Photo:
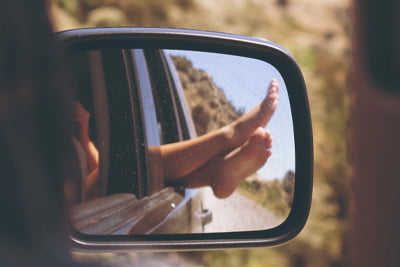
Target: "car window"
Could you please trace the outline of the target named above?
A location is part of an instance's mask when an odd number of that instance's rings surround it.
[[[180,141],[190,137],[187,120],[181,107],[185,99],[178,96],[176,80],[172,79],[171,74],[174,70],[169,69],[172,65],[168,65],[161,51],[157,50],[125,49],[106,49],[90,51],[85,55],[87,63],[87,83],[81,83],[84,92],[88,92],[86,97],[92,108],[88,110],[96,124],[94,132],[96,146],[100,153],[100,177],[104,175],[105,185],[94,198],[83,199],[83,204],[73,206],[73,223],[76,229],[87,234],[109,234],[182,232],[201,232],[202,226],[201,217],[191,218],[201,211],[201,196],[193,193],[187,195],[178,185],[165,183],[160,149],[161,145]],[[188,220],[180,220],[178,230],[170,230],[176,228],[175,221],[178,215]],[[117,220],[105,214],[116,214]],[[125,208],[132,212],[124,213]],[[170,219],[165,221],[167,214]]]
[[[142,178],[142,182],[144,183],[145,195],[150,195],[153,193],[157,192],[164,187],[163,172],[161,160],[160,147],[161,144],[165,143],[163,132],[164,132],[163,128],[164,124],[161,115],[160,110],[156,105],[157,102],[154,94],[157,81],[150,73],[145,55],[143,50],[135,49],[131,51],[132,55],[133,69],[137,80],[136,81],[137,89],[134,93],[134,100],[139,107],[139,113],[134,114],[135,118],[141,120],[142,124],[141,132],[143,135],[143,143],[145,152],[145,156],[140,159],[146,170]]]
[[[75,69],[77,78],[75,83],[80,86],[76,90],[78,101],[82,102],[86,111],[90,113],[90,135],[99,153],[99,176],[101,187],[95,195],[97,197],[119,193],[132,193],[139,198],[150,195],[164,188],[163,173],[159,149],[160,145],[183,140],[183,130],[187,128],[184,121],[178,119],[175,95],[167,66],[163,60],[160,51],[154,50],[107,49],[84,52],[79,52],[74,51],[75,55],[82,63],[78,64],[83,68]]]
[[[75,101],[81,103],[82,107],[90,114],[89,127],[90,138],[99,154],[98,161],[98,173],[99,184],[94,195],[89,198],[104,196],[117,193],[131,193],[138,196],[142,195],[142,185],[139,178],[143,171],[139,163],[144,154],[140,147],[141,142],[138,127],[141,123],[134,120],[135,105],[132,94],[135,89],[136,84],[134,75],[130,75],[130,80],[126,79],[129,69],[127,65],[126,54],[122,49],[108,49],[107,50],[73,51],[74,64],[81,67],[73,70],[74,81]],[[89,199],[85,196],[82,200]]]
[[[140,151],[138,151],[138,139],[134,127],[134,122],[132,114],[132,106],[131,95],[129,88],[135,85],[135,83],[128,83],[127,77],[127,72],[125,56],[122,50],[111,49],[113,50],[102,50],[103,69],[105,73],[105,83],[109,108],[109,114],[110,118],[108,123],[110,134],[110,143],[107,194],[122,193],[133,193],[140,196],[141,189],[141,185],[139,181],[140,169],[137,163],[140,156]]]
[[[172,59],[168,53],[164,50],[160,50],[161,57],[164,67],[166,71],[166,76],[170,85],[170,89],[172,100],[175,106],[175,115],[177,119],[177,124],[180,131],[180,140],[185,140],[193,138],[197,136],[189,107],[184,94],[182,85],[177,71]]]
[[[161,56],[160,50],[146,49],[145,54],[148,67],[150,71],[150,77],[152,85],[154,101],[155,106],[158,119],[160,134],[162,137],[162,144],[166,144],[176,142],[182,140],[181,127],[180,123],[177,119],[177,115],[174,108],[176,104],[173,95],[172,84],[167,75],[168,67]]]

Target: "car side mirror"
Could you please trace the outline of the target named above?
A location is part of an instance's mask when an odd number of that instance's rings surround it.
[[[166,250],[270,246],[285,242],[296,236],[305,225],[311,204],[313,156],[311,123],[306,88],[302,74],[294,58],[283,48],[266,40],[229,34],[189,30],[145,28],[99,28],[66,31],[57,34],[57,39],[71,66],[70,71],[73,82],[70,89],[74,94],[74,127],[71,138],[75,153],[71,163],[70,200],[70,219],[74,228],[71,238],[76,248],[86,250]]]

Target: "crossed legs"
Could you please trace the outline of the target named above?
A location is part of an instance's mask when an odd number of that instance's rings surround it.
[[[257,105],[230,124],[216,131],[191,140],[161,146],[161,153],[164,166],[164,174],[167,181],[178,181],[188,187],[194,188],[204,186],[211,186],[216,196],[220,198],[228,197],[235,189],[240,182],[253,173],[263,165],[271,155],[272,140],[271,134],[263,129],[272,116],[278,104],[278,90],[279,86],[277,81],[274,78],[270,83],[266,97]]]
[[[278,104],[278,83],[274,78],[270,83],[266,97],[257,105],[230,124],[216,131],[204,135],[194,139],[176,143],[164,145],[160,147],[165,180],[179,183],[191,188],[205,186],[211,186],[216,196],[220,198],[228,197],[235,189],[240,182],[260,168],[267,160],[271,154],[272,141],[271,134],[263,129],[271,118]],[[90,141],[87,132],[89,115],[80,105],[76,104],[74,119],[80,125],[80,129],[85,131],[79,135],[80,139]],[[97,160],[92,168],[93,174],[89,176],[85,185],[87,192],[94,190],[98,181],[98,154],[96,149],[89,150],[89,146],[85,146],[88,155]]]

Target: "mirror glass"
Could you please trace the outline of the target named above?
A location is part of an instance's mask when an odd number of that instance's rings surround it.
[[[295,168],[295,152],[293,126],[289,98],[284,79],[275,67],[263,60],[233,55],[197,51],[150,49],[107,49],[103,50],[79,50],[69,51],[73,81],[74,101],[72,110],[73,122],[71,134],[71,178],[65,183],[65,192],[70,204],[71,220],[76,230],[86,234],[98,235],[202,233],[262,230],[273,228],[282,223],[290,212],[294,190]]]

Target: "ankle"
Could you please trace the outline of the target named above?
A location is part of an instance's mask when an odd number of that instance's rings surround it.
[[[237,186],[235,177],[231,171],[232,170],[227,169],[223,157],[214,160],[210,163],[209,168],[208,176],[210,180],[210,186],[214,194],[217,198],[222,199],[226,198],[231,195]]]
[[[240,136],[238,132],[236,123],[234,122],[231,123],[220,129],[221,130],[221,134],[224,146],[228,149],[232,149],[237,147],[241,145],[242,142],[241,141]]]

